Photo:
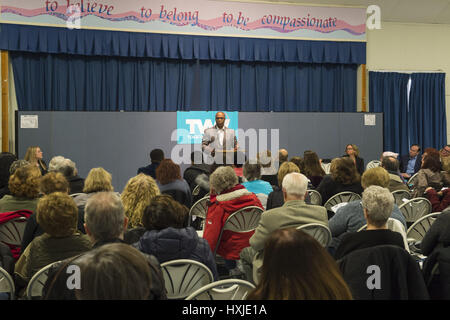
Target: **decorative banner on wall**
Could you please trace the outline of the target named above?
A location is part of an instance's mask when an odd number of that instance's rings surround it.
[[[197,111],[183,112],[179,111],[177,114],[177,144],[201,144],[203,135],[205,129],[215,126],[215,116],[218,111]],[[236,138],[238,138],[237,134],[238,130],[238,112],[221,111],[225,113],[225,126],[235,130]]]
[[[237,37],[328,40],[345,41],[366,41],[365,28],[366,8],[310,6],[281,4],[233,2],[208,0],[166,0],[162,1],[144,0],[2,0],[0,22],[5,23],[68,27],[72,29],[103,29],[124,31]]]

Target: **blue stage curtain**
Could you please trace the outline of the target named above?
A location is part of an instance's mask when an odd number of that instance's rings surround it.
[[[14,74],[19,110],[52,111],[171,111],[194,110],[274,111],[356,112],[356,86],[357,64],[327,64],[269,63],[185,60],[88,56],[15,52],[10,52]]]
[[[267,39],[181,35],[97,30],[84,30],[50,27],[7,24],[0,24],[0,50],[39,53],[65,54],[95,56],[109,56],[176,59],[189,60],[210,60],[250,62],[324,63],[353,64],[366,64],[366,42],[324,41]]]
[[[408,104],[407,89],[409,78],[409,74],[405,74],[392,72],[369,72],[369,102],[370,110],[374,112],[384,112],[383,122],[384,150],[395,152],[406,155],[409,149],[408,134]]]
[[[430,147],[438,149],[438,150],[447,144],[447,136],[445,92],[445,73],[412,73],[411,78],[410,105],[410,110],[409,131],[411,139],[420,145],[424,149]]]

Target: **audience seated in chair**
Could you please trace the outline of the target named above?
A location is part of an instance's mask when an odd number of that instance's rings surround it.
[[[48,171],[47,165],[43,159],[43,153],[40,148],[39,146],[30,146],[29,148],[28,146],[26,153],[24,157],[24,160],[28,161],[31,165],[36,167],[40,169],[41,173],[41,175],[45,175]]]
[[[367,227],[364,231],[348,233],[344,235],[334,255],[336,260],[340,259],[345,256],[354,251],[360,249],[383,245],[394,245],[405,249],[405,245],[401,234],[397,232],[392,231],[387,228],[387,221],[391,215],[394,204],[394,198],[391,192],[387,189],[376,185],[372,185],[364,190],[362,197],[362,205],[364,213],[364,217],[367,222]],[[384,169],[378,167],[370,170]]]
[[[231,270],[236,268],[236,262],[242,249],[249,246],[249,240],[254,232],[238,233],[227,230],[223,232],[220,244],[217,243],[221,231],[228,217],[239,209],[250,206],[256,206],[263,208],[261,203],[254,193],[249,192],[245,187],[238,183],[238,178],[234,171],[231,167],[219,167],[211,174],[210,179],[211,190],[210,193],[210,202],[206,216],[205,227],[203,236],[208,242],[212,251],[216,250],[218,244],[217,254],[224,257],[227,269]]]
[[[381,163],[381,167],[385,169],[388,172],[389,176],[389,184],[387,187],[391,192],[399,190],[409,191],[409,187],[405,184],[403,179],[399,172],[399,163],[397,159],[391,156],[387,156],[382,158]]]
[[[312,189],[316,189],[319,185],[323,178],[326,174],[321,165],[320,160],[317,154],[314,151],[308,150],[304,152],[304,170],[300,171],[311,181]]]
[[[78,172],[75,163],[71,160],[67,158],[61,156],[53,157],[49,163],[49,172],[58,172],[62,173],[67,180],[69,184],[69,194],[83,193],[84,183],[84,179],[78,176]]]
[[[8,186],[9,179],[11,174],[10,172],[10,168],[12,163],[17,160],[17,156],[13,154],[8,152],[2,152],[0,155],[0,200],[5,194],[10,194]]]
[[[411,144],[408,154],[400,156],[399,164],[399,168],[402,178],[408,179],[418,172],[420,170],[422,162],[422,156],[420,153],[421,147],[417,144]]]
[[[39,195],[39,184],[41,173],[37,167],[30,165],[26,165],[25,167],[20,167],[10,176],[8,185],[11,195],[5,195],[0,201],[0,212],[7,212],[21,210],[29,210],[35,213]]]
[[[435,149],[431,148],[427,148],[423,154],[422,163],[421,169],[417,172],[417,178],[414,182],[413,193],[413,198],[418,197],[423,197],[427,187],[431,187],[439,191],[443,187],[444,181],[444,175],[441,171],[441,165],[439,156],[439,152]]]
[[[54,192],[61,192],[67,194],[69,189],[69,185],[66,179],[62,174],[58,172],[54,172],[50,170],[47,174],[41,177],[39,187],[40,185],[40,192],[45,195],[48,195]],[[28,246],[35,237],[42,235],[44,231],[40,225],[37,222],[36,214],[33,214],[28,218],[24,232],[22,240],[22,252]],[[79,232],[85,234],[84,223],[84,211],[78,208],[78,224],[77,228]]]
[[[282,187],[282,182],[285,176],[290,173],[295,172],[300,173],[300,168],[292,162],[284,162],[280,167],[278,171],[277,177],[278,181],[277,186],[274,186],[273,190],[268,196],[266,208],[267,210],[283,206],[284,202]]]
[[[263,212],[259,224],[249,242],[251,246],[242,250],[241,255],[241,264],[245,272],[246,280],[257,283],[264,254],[263,250],[267,239],[272,232],[276,230],[291,227],[296,227],[310,223],[319,223],[328,226],[328,221],[325,207],[306,204],[304,200],[307,192],[308,179],[303,175],[297,172],[293,172],[286,175],[281,183],[284,200],[283,207],[276,208]]]
[[[345,191],[349,191],[361,195],[363,190],[360,181],[360,176],[356,169],[354,162],[350,158],[346,157],[347,158],[337,158],[332,160],[330,167],[330,175],[326,175],[316,189],[321,195],[323,204],[333,196],[337,194]]]
[[[73,199],[67,193],[55,192],[40,199],[37,208],[37,223],[41,226],[45,233],[35,238],[25,249],[21,255],[15,266],[16,284],[16,288],[23,288],[37,271],[49,264],[53,262],[71,257],[91,249],[91,244],[88,237],[79,233],[77,229],[78,211]]]
[[[85,214],[85,228],[93,249],[98,249],[103,247],[108,248],[109,243],[119,244],[123,243],[124,233],[127,227],[128,221],[128,217],[125,216],[123,204],[119,196],[114,192],[100,192],[90,197],[86,205]],[[60,271],[66,269],[69,264],[77,264],[72,257],[55,266],[49,271],[48,279],[44,287],[44,296],[48,299],[74,299],[72,290],[67,290],[67,278],[70,274]],[[152,280],[149,297],[152,299],[162,299],[166,297],[164,283],[159,263],[154,256],[143,254],[148,265],[151,271]],[[106,274],[113,272],[114,269],[108,267],[102,271]],[[131,246],[124,244],[122,248],[128,251]],[[75,261],[82,261],[84,255],[82,255]]]
[[[188,183],[192,192],[198,184],[201,188],[199,194],[194,198],[192,202],[194,203],[206,195],[209,191],[209,178],[211,166],[203,162],[203,153],[199,151],[195,152],[195,151],[191,153],[191,166],[186,169],[183,174],[183,177]]]
[[[450,207],[450,189],[445,189],[438,191],[431,187],[427,187],[425,191],[425,197],[429,200],[432,205],[432,212],[441,212],[445,210],[449,207]]]
[[[198,261],[206,265],[212,271],[215,281],[218,277],[216,262],[210,247],[206,240],[198,237],[196,230],[192,227],[186,227],[186,219],[189,213],[187,208],[176,201],[170,196],[163,194],[154,197],[146,208],[142,218],[142,221],[146,231],[134,246],[142,252],[153,255],[162,263],[172,260],[183,259],[189,259]]]
[[[450,247],[450,208],[445,210],[438,216],[425,235],[420,244],[421,252],[423,255],[428,256],[432,255],[435,251],[441,248]]]
[[[49,276],[44,288],[44,300],[157,300],[166,299],[162,275],[160,269],[151,264],[146,256],[131,246],[121,243],[109,243],[61,263],[61,271]],[[73,266],[78,266],[80,275],[79,288],[67,290],[68,276],[73,275]],[[67,268],[72,265],[72,270]]]
[[[342,157],[347,157],[351,159],[356,168],[357,172],[361,175],[362,175],[365,169],[364,160],[363,158],[359,157],[359,151],[358,147],[354,144],[348,144],[346,147],[345,153]]]
[[[421,271],[417,262],[407,251],[395,245],[378,245],[353,251],[338,261],[338,264],[343,276],[351,291],[354,300],[429,300],[429,295]],[[379,188],[374,186],[369,188]]]
[[[324,248],[313,238],[305,232],[293,228],[277,229],[269,235],[265,243],[264,252],[265,252],[260,280],[255,290],[250,293],[247,299],[252,300],[348,300],[352,299],[351,293],[340,272],[336,263]]]
[[[268,196],[273,190],[273,189],[269,182],[261,180],[261,165],[258,163],[250,163],[248,160],[244,165],[243,170],[243,174],[246,181],[241,184],[249,191],[252,192],[257,195],[257,196],[264,208],[266,208]]]
[[[84,184],[83,193],[74,197],[74,200],[77,206],[78,207],[84,210],[85,205],[87,201],[90,197],[94,195],[98,192],[107,192],[115,190],[112,185],[112,178],[111,174],[102,167],[97,168],[92,168],[89,172],[87,176]]]
[[[333,237],[332,242],[329,247],[331,254],[338,247],[342,239],[347,233],[356,232],[367,223],[364,215],[364,211],[360,200],[350,202],[344,206],[339,208],[334,216],[329,221],[329,227]],[[362,187],[365,189],[373,185],[387,188],[390,178],[388,173],[383,167],[377,167],[365,171],[361,179]],[[393,208],[389,217],[396,219],[402,223],[406,230],[406,220],[396,204],[394,203]]]
[[[188,183],[181,176],[181,170],[179,165],[175,163],[170,159],[164,159],[160,164],[156,170],[156,180],[161,193],[169,194],[177,201],[189,208],[191,207],[192,203],[192,196],[190,188]]]
[[[128,229],[124,236],[124,241],[129,244],[137,242],[144,233],[145,229],[142,220],[145,209],[154,197],[160,194],[160,191],[155,180],[151,176],[141,173],[136,176],[128,180],[128,181],[121,195],[121,199],[124,207],[125,213],[129,220],[128,225]]]
[[[142,167],[137,170],[137,175],[141,173],[143,173],[147,175],[153,177],[151,178],[156,179],[156,170],[159,165],[164,159],[164,151],[161,149],[153,149],[150,153],[149,155],[151,163],[151,164],[145,167]]]

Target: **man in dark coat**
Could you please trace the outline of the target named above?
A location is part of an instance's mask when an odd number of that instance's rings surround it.
[[[156,170],[162,160],[164,160],[164,154],[163,150],[159,149],[154,149],[150,152],[150,156],[151,164],[145,167],[141,167],[137,170],[137,174],[143,173],[155,179],[156,179]]]

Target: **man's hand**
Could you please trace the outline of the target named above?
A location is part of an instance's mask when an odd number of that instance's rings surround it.
[[[411,176],[409,174],[405,173],[401,173],[401,176],[406,179],[409,179]]]

